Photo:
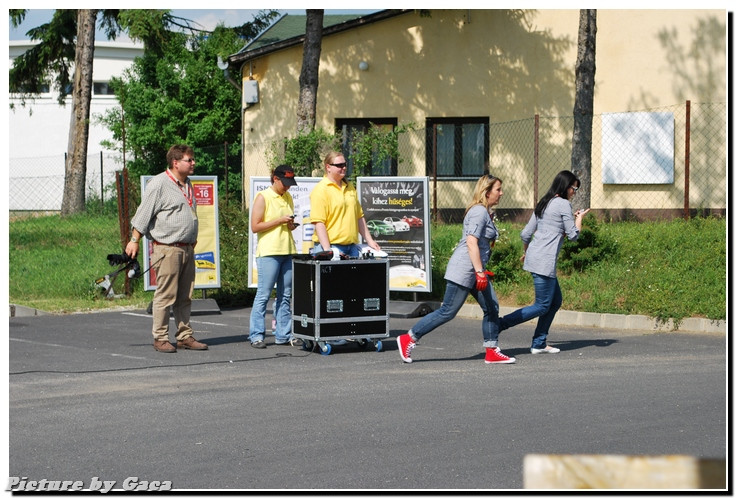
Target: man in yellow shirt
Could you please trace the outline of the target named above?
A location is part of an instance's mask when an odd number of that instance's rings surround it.
[[[333,247],[338,249],[341,253],[349,257],[360,257],[360,251],[358,235],[359,233],[367,245],[376,251],[380,251],[380,247],[371,235],[368,229],[355,187],[346,180],[347,164],[343,154],[333,150],[324,158],[325,174],[322,180],[315,186],[310,195],[310,220],[314,227],[313,240],[315,244],[313,252],[330,251]]]

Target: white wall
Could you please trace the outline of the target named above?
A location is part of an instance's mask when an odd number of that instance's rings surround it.
[[[66,99],[67,105],[62,107],[57,103],[57,93],[53,92],[42,96],[24,107],[16,106],[16,110],[9,110],[9,155],[10,159],[44,156],[63,155],[67,151],[68,137],[71,115],[71,98]],[[95,47],[93,78],[94,82],[108,82],[112,76],[121,76],[124,70],[131,65],[135,57],[142,55],[143,46],[129,43],[98,42]],[[100,141],[112,138],[111,133],[105,128],[92,123],[90,127],[90,137],[88,149],[89,154],[101,151]],[[106,110],[117,105],[117,100],[112,96],[93,96],[91,110],[91,115],[102,113]],[[30,48],[36,42],[20,41],[10,41],[10,65],[16,57]],[[18,100],[11,95],[9,101],[18,105]]]
[[[9,96],[9,102],[16,104],[15,109],[9,109],[9,172],[11,192],[11,210],[60,209],[64,175],[64,156],[68,148],[68,139],[72,108],[70,98],[66,98],[66,106],[59,106],[56,93],[52,90],[50,94],[45,94],[21,108],[19,99]],[[112,133],[103,126],[94,124],[94,117],[119,104],[114,96],[93,96],[91,104],[91,122],[89,131],[88,156],[88,184],[99,190],[100,165],[99,156],[103,154],[103,175],[106,182],[114,178],[114,171],[122,167],[110,158],[118,154],[101,147],[101,141],[112,138]],[[122,76],[124,70],[132,65],[134,58],[143,54],[143,46],[131,43],[99,42],[95,45],[93,82],[108,82],[112,76]],[[35,42],[23,41],[9,41],[10,66],[16,57],[32,47]]]

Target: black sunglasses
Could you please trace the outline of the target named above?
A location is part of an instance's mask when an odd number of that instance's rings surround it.
[[[342,168],[346,168],[347,164],[348,163],[342,162],[344,163],[331,163],[330,165],[335,167]]]

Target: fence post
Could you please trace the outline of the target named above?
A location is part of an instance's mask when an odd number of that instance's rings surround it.
[[[104,152],[100,151],[100,184],[101,188],[100,193],[100,199],[101,207],[100,205],[101,210],[104,209],[104,180],[103,157],[103,153]]]
[[[433,175],[433,209],[434,219],[436,223],[440,223],[440,218],[438,209],[437,194],[437,156],[436,152],[437,148],[437,141],[436,124],[432,124],[432,146],[433,148],[431,152]]]
[[[228,156],[228,144],[227,140],[224,144],[224,155],[225,177],[225,203],[226,209],[229,205],[229,179]]]
[[[690,100],[686,100],[685,138],[685,168],[684,191],[684,214],[685,220],[689,220],[690,216],[689,199],[690,168],[690,121],[691,117],[690,112]]]
[[[535,113],[534,122],[534,197],[532,201],[532,210],[536,207],[537,200],[539,199],[538,191],[539,171],[539,115]]]

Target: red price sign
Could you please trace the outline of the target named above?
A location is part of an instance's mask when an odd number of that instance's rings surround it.
[[[214,203],[214,185],[211,183],[193,183],[194,193],[196,201],[198,206],[213,205]]]

